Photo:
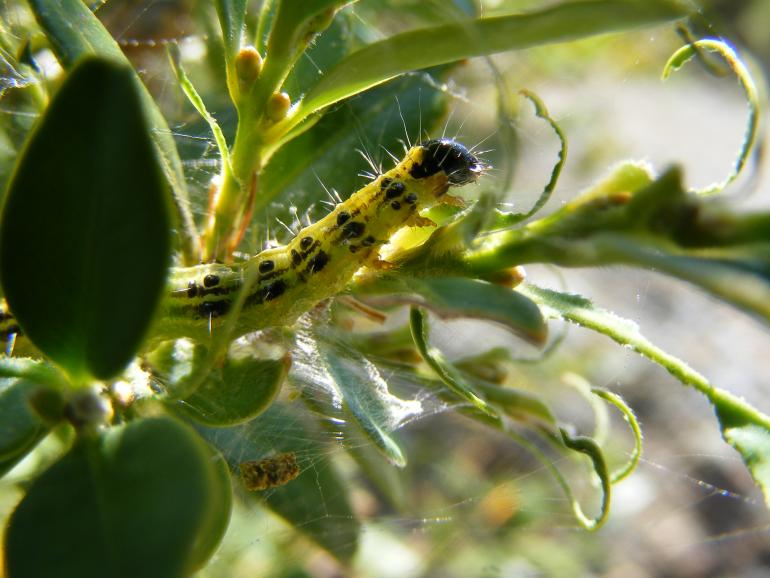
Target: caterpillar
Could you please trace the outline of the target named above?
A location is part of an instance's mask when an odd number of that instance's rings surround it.
[[[482,161],[463,145],[451,139],[442,138],[429,140],[412,147],[397,165],[354,193],[322,219],[304,228],[285,246],[266,250],[242,262],[231,265],[212,263],[182,268],[172,268],[169,277],[168,288],[149,336],[150,341],[188,337],[204,342],[232,309],[242,289],[248,291],[231,336],[236,337],[267,327],[289,325],[319,302],[342,292],[359,269],[366,265],[377,266],[380,248],[402,227],[434,224],[418,213],[440,203],[453,203],[458,201],[447,193],[450,187],[464,185],[476,180],[486,167]],[[21,330],[4,304],[0,312],[0,339],[7,342],[19,335]]]

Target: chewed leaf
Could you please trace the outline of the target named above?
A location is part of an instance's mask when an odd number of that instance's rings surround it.
[[[697,192],[704,194],[712,194],[720,192],[728,185],[735,180],[743,168],[754,147],[759,127],[760,100],[756,86],[748,70],[733,49],[725,42],[715,39],[702,39],[686,45],[681,48],[669,59],[664,68],[663,79],[667,79],[671,72],[679,69],[703,49],[720,54],[725,60],[739,81],[744,91],[749,109],[744,139],[732,170],[723,181],[712,184]]]
[[[298,338],[298,349],[294,356],[293,380],[326,390],[338,404],[343,404],[366,435],[392,464],[403,468],[406,464],[406,458],[391,433],[409,419],[422,413],[422,404],[417,400],[403,400],[390,393],[386,382],[375,365],[358,352],[349,349],[344,354],[324,341],[315,341],[309,334],[300,334]]]
[[[770,468],[768,464],[770,433],[770,418],[741,399],[726,391],[713,386],[706,378],[695,371],[682,361],[656,347],[641,334],[636,324],[595,306],[586,298],[528,285],[519,289],[542,306],[549,316],[563,319],[603,334],[622,345],[627,346],[661,366],[682,383],[692,387],[707,397],[714,406],[724,439],[739,452],[744,462],[764,494],[766,503],[770,506]]]
[[[527,297],[509,288],[479,280],[456,277],[421,278],[402,275],[379,276],[370,283],[361,283],[354,289],[363,294],[387,294],[386,299],[399,302],[410,303],[422,306],[445,318],[456,318],[460,317],[482,319],[499,323],[535,345],[542,345],[547,337],[547,327],[538,306]]]

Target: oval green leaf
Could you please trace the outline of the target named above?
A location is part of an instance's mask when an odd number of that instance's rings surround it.
[[[286,378],[291,362],[289,355],[279,359],[261,359],[249,356],[241,358],[229,358],[222,368],[215,368],[201,386],[180,405],[185,414],[199,423],[214,426],[232,426],[249,421],[265,411],[274,400]]]
[[[191,430],[168,417],[139,421],[97,437],[80,439],[71,451],[33,482],[27,494],[12,515],[5,538],[7,575],[11,578],[84,578],[179,578],[189,575],[193,558],[193,547],[210,511],[214,476],[209,451]]]
[[[211,446],[206,444],[213,473],[212,486],[208,503],[209,508],[192,549],[190,569],[196,571],[202,568],[209,560],[219,547],[228,528],[232,511],[232,480],[228,465],[221,453]]]
[[[130,68],[92,58],[75,68],[52,102],[27,145],[10,184],[0,224],[0,274],[5,295],[24,332],[40,350],[67,370],[75,381],[112,377],[123,369],[137,351],[159,301],[164,285],[170,250],[167,192]]]

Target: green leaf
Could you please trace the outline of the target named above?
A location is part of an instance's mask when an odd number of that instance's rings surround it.
[[[636,324],[597,307],[585,298],[527,285],[520,290],[538,303],[548,316],[563,319],[605,335],[619,344],[630,348],[666,369],[670,374],[684,384],[692,387],[704,395],[714,406],[724,439],[738,451],[757,484],[762,488],[766,504],[770,506],[770,448],[770,417],[753,408],[750,404],[728,392],[714,386],[703,376],[675,357],[666,353],[648,341],[640,332]]]
[[[429,309],[443,318],[470,318],[483,319],[499,323],[533,344],[542,345],[547,338],[547,327],[538,306],[525,296],[509,288],[479,280],[458,277],[446,278],[415,277],[391,274],[375,277],[369,284],[365,280],[355,286],[354,291],[366,295],[387,295],[384,300],[416,304]]]
[[[746,97],[749,110],[745,134],[732,170],[722,181],[713,184],[698,192],[702,194],[711,194],[720,192],[728,185],[737,178],[754,148],[759,128],[760,98],[757,88],[746,67],[732,48],[725,42],[714,39],[701,39],[683,46],[671,57],[664,67],[663,76],[664,81],[669,76],[671,72],[679,69],[702,50],[706,50],[720,54],[728,64],[740,83]]]
[[[354,515],[349,499],[349,489],[333,465],[328,462],[329,448],[320,442],[327,437],[318,426],[298,414],[297,409],[277,402],[258,418],[242,426],[223,429],[201,428],[202,435],[221,451],[233,469],[245,461],[256,460],[287,452],[295,454],[301,470],[299,476],[286,484],[263,492],[254,492],[249,495],[253,500],[266,506],[283,518],[297,530],[344,563],[350,562],[357,548],[360,524]],[[254,538],[259,539],[259,528],[254,528]]]
[[[599,515],[592,519],[586,517],[579,503],[575,499],[571,500],[574,514],[584,528],[591,530],[598,529],[606,520],[609,512],[611,497],[611,489],[610,474],[600,446],[592,438],[585,436],[571,436],[565,429],[560,429],[561,439],[564,445],[569,449],[586,455],[591,461],[594,471],[599,479],[602,491],[602,498]]]
[[[179,47],[175,44],[171,44],[167,49],[170,61],[180,87],[192,105],[208,125],[214,137],[223,167],[230,171],[230,166],[229,151],[225,137],[215,117],[209,113],[202,98],[198,93],[188,76],[181,63],[181,57]]]
[[[12,378],[16,377],[20,378],[43,385],[47,385],[57,389],[64,387],[67,383],[65,375],[54,366],[44,361],[27,358],[4,357],[0,357],[0,378]]]
[[[248,355],[238,358],[229,357],[223,367],[214,369],[200,387],[179,406],[186,414],[199,423],[214,426],[231,426],[249,421],[265,411],[274,400],[286,378],[291,362],[288,356],[278,359],[261,359]]]
[[[671,168],[653,182],[644,167],[628,163],[623,165],[588,191],[549,216],[521,227],[486,235],[478,246],[460,257],[467,274],[489,276],[515,265],[537,262],[576,267],[622,264],[650,269],[683,279],[756,316],[764,322],[770,322],[770,213],[735,213],[717,199],[706,199],[683,189],[680,168]]]
[[[38,22],[45,33],[57,57],[65,67],[70,68],[81,58],[91,55],[99,55],[130,67],[129,62],[118,45],[96,16],[91,12],[82,0],[30,0],[30,5]],[[149,92],[135,73],[132,79],[138,89],[148,119],[152,141],[163,168],[163,173],[171,186],[179,231],[181,249],[188,264],[197,264],[198,246],[194,220],[192,216],[183,169],[173,138],[173,134]]]
[[[405,32],[371,44],[353,53],[332,69],[308,92],[289,122],[294,126],[316,111],[403,73],[467,58],[539,45],[576,39],[592,35],[642,27],[681,18],[689,14],[689,8],[685,3],[674,0],[630,1],[606,0],[561,3],[538,12],[476,20],[468,20]]]
[[[310,358],[318,364],[312,374],[314,379],[323,381],[325,387],[331,389],[343,403],[361,429],[390,463],[398,467],[406,467],[406,457],[391,433],[411,415],[418,414],[422,410],[419,400],[402,400],[390,392],[387,383],[374,364],[354,350],[346,350],[343,355],[337,348],[329,347],[326,342],[319,342],[316,354]],[[313,346],[305,342],[300,348],[306,349]],[[313,370],[307,367],[308,372]]]
[[[592,393],[611,404],[620,410],[629,426],[634,439],[634,450],[629,454],[628,460],[624,466],[612,472],[610,479],[613,484],[618,483],[628,477],[637,467],[642,455],[642,442],[643,438],[641,429],[635,414],[622,397],[613,392],[597,388],[591,388]]]
[[[33,410],[30,404],[30,397],[42,387],[38,384],[27,380],[19,379],[15,380],[4,380],[0,388],[0,475],[3,475],[37,445],[48,432],[49,428]]]
[[[412,307],[410,313],[410,323],[413,339],[425,361],[449,389],[461,398],[468,402],[472,407],[480,411],[487,416],[497,419],[497,412],[482,399],[472,386],[468,384],[458,369],[445,358],[440,350],[429,345],[429,328],[427,314],[418,307]]]
[[[229,67],[240,48],[243,34],[247,0],[215,0],[215,4],[221,27],[225,48],[225,55]]]
[[[299,6],[292,0],[276,0],[276,9],[267,43],[267,56],[260,80],[260,93],[269,94],[278,89],[286,78],[296,60],[316,35],[328,27],[340,6],[351,3],[356,0],[306,0]]]
[[[164,386],[168,397],[167,402],[171,408],[198,423],[211,426],[231,426],[249,421],[261,413],[274,401],[286,378],[291,362],[289,354],[276,359],[274,352],[261,349],[258,343],[235,342],[231,344],[223,360],[212,365],[208,348],[186,339],[165,342],[148,354],[145,358],[153,373]],[[201,382],[201,371],[208,371]]]
[[[73,70],[29,140],[11,182],[4,206],[0,231],[0,273],[5,296],[25,334],[44,353],[67,370],[76,382],[94,377],[105,379],[119,373],[136,353],[163,292],[170,250],[167,190],[150,138],[131,69],[103,60],[87,60]]]
[[[302,56],[297,61],[283,84],[282,89],[290,95],[297,96],[301,95],[321,77],[325,71],[329,69],[343,59],[350,51],[356,39],[356,32],[354,28],[356,24],[356,18],[351,11],[341,11],[334,19],[328,28],[313,41]]]
[[[217,550],[228,528],[232,511],[232,481],[230,471],[227,463],[223,456],[214,448],[208,444],[206,446],[213,475],[207,513],[192,549],[190,569],[196,571],[202,568],[209,560]]]
[[[214,478],[208,450],[188,428],[169,418],[155,418],[136,422],[95,437],[81,438],[67,454],[33,482],[28,492],[11,517],[5,539],[6,564],[9,578],[137,578],[180,578],[189,574],[193,547],[209,511]]]
[[[498,408],[506,415],[518,421],[525,422],[538,422],[552,426],[556,426],[556,420],[548,405],[535,395],[526,391],[510,387],[501,387],[487,383],[482,380],[478,380],[473,382],[476,388],[488,402]]]

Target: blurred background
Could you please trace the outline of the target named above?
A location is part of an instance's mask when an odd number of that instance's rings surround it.
[[[721,440],[714,415],[703,397],[679,384],[663,370],[605,338],[577,328],[551,327],[552,335],[567,335],[547,358],[500,330],[467,322],[436,323],[432,339],[452,360],[480,353],[498,344],[522,361],[505,363],[506,380],[542,395],[561,420],[586,433],[596,428],[594,409],[564,380],[567,373],[620,393],[638,414],[644,433],[644,459],[636,472],[616,488],[609,522],[595,534],[577,529],[568,504],[545,468],[511,440],[431,401],[397,433],[410,460],[406,469],[389,473],[400,493],[389,496],[363,476],[341,447],[365,447],[368,441],[349,432],[302,457],[307,467],[340,469],[357,515],[363,522],[359,551],[351,568],[342,568],[332,557],[277,516],[247,500],[239,501],[224,544],[202,576],[213,578],[362,576],[367,578],[466,577],[758,578],[770,575],[770,518],[762,497],[736,453]],[[517,92],[524,87],[538,94],[569,138],[569,157],[554,197],[543,211],[550,212],[585,189],[623,159],[645,160],[658,172],[674,162],[684,166],[688,186],[700,189],[729,173],[743,137],[747,108],[740,86],[732,75],[717,75],[693,61],[664,83],[659,78],[666,60],[684,41],[674,28],[663,27],[477,59],[415,77],[419,87],[448,96],[446,114],[430,135],[445,133],[480,148],[493,168],[468,196],[491,190],[516,209],[532,206],[549,177],[559,148],[554,134]],[[744,397],[760,409],[770,413],[770,331],[757,321],[683,283],[635,269],[567,270],[528,266],[530,280],[590,297],[595,303],[635,322],[654,344],[684,360],[719,386]],[[164,45],[178,42],[190,76],[227,133],[236,122],[218,71],[213,12],[208,3],[189,0],[107,0],[96,11],[138,67],[166,113],[184,159],[199,217],[205,207],[207,186],[217,170],[216,152],[206,127],[187,104],[169,72]],[[363,0],[345,12],[343,33],[362,43],[474,10],[485,16],[536,9],[548,1],[484,0],[480,1]],[[770,64],[770,3],[765,0],[701,0],[702,18],[695,21],[691,35],[726,37],[746,61],[760,86]],[[737,208],[770,208],[770,175],[758,156],[726,193]],[[621,463],[634,444],[620,415],[609,411],[609,458]],[[323,192],[310,178],[296,183],[274,215],[279,216],[294,202],[298,213],[320,210],[306,199]],[[31,122],[11,89],[0,100],[0,121],[23,135]],[[582,464],[562,463],[589,511],[597,506],[598,492]],[[17,488],[35,463],[25,463],[0,483],[2,512],[10,512],[19,496]],[[261,417],[268,435],[301,436],[284,414]],[[361,132],[350,145],[388,162],[375,135]],[[403,130],[395,102],[382,115],[382,131]],[[0,0],[5,17],[30,18],[15,0]],[[374,112],[354,101],[342,106],[363,123]],[[368,167],[351,154],[342,170],[354,175]],[[330,496],[322,495],[306,522],[312,527]],[[325,185],[337,187],[334,172],[319,174]],[[411,121],[405,131],[414,139],[421,129]],[[312,75],[324,63],[302,61]],[[403,384],[418,396],[420,384]]]

